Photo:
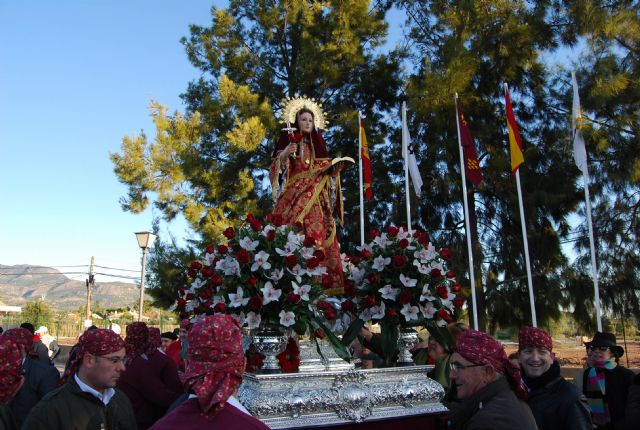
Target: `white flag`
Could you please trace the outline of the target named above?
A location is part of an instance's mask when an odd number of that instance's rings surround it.
[[[580,131],[582,120],[577,80],[574,72],[572,72],[573,97],[572,116],[573,144],[573,154],[576,165],[583,172],[585,172],[587,168],[587,158],[584,139]]]
[[[406,103],[403,101],[402,108],[402,155],[406,166],[408,162],[408,168],[417,197],[421,197],[421,189],[423,182],[421,178],[413,148],[411,144],[411,140],[408,129],[406,117]]]

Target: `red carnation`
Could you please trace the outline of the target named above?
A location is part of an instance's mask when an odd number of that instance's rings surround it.
[[[439,278],[441,275],[441,271],[437,268],[435,268],[431,270],[430,275],[433,278]]]
[[[249,262],[250,260],[250,255],[248,251],[244,249],[241,249],[236,252],[236,257],[239,263],[241,264],[245,264]]]
[[[460,308],[464,305],[465,301],[466,301],[464,297],[456,297],[453,301],[454,306],[458,308]]]
[[[246,217],[246,221],[250,223],[256,221],[256,219],[253,215],[252,213],[248,213]]]
[[[178,298],[176,302],[177,308],[177,309],[181,310],[185,310],[184,309],[186,305],[186,300],[181,298]]]
[[[460,284],[458,283],[454,283],[451,287],[451,291],[456,294],[460,292],[461,290],[462,289]]]
[[[320,262],[324,260],[325,259],[325,255],[323,251],[321,250],[316,250],[313,255],[314,255],[314,257],[318,259]]]
[[[204,266],[198,261],[192,261],[190,265],[191,270],[192,269],[199,270]]]
[[[375,273],[371,273],[367,275],[367,278],[370,283],[370,284],[375,285],[378,281],[379,280],[377,275]]]
[[[398,315],[397,311],[393,308],[388,308],[386,313],[389,318],[396,318]]]
[[[262,302],[263,302],[262,298],[259,296],[253,296],[249,299],[248,304],[248,306],[250,310],[257,311],[255,312],[259,311],[262,306]]]
[[[450,279],[452,279],[456,277],[456,275],[455,271],[450,270],[446,273],[446,277]]]
[[[206,253],[211,254],[213,253],[215,248],[211,245],[206,248]]]
[[[451,253],[449,249],[448,248],[444,248],[440,250],[440,256],[445,260],[449,260],[451,257]]]
[[[376,239],[375,238],[380,236],[380,234],[379,230],[373,228],[371,229],[370,230],[370,235],[372,239]]]
[[[370,251],[366,249],[363,249],[361,252],[361,257],[366,260],[368,260],[371,256],[372,255]]]
[[[337,317],[337,313],[335,309],[331,308],[326,310],[325,309],[324,314],[326,319],[331,321],[336,319]]]
[[[406,249],[409,245],[409,241],[405,238],[403,238],[399,243],[399,245],[402,249]]]
[[[387,233],[390,237],[395,238],[397,235],[399,231],[400,230],[396,227],[394,226],[390,226],[386,228],[387,232]]]
[[[354,255],[349,257],[349,260],[353,265],[358,266],[360,262],[360,257],[356,255]]]
[[[196,276],[197,274],[197,270],[193,269],[189,269],[187,273],[188,277],[192,278]]]
[[[247,366],[253,368],[248,370],[256,370],[261,369],[264,363],[264,356],[263,356],[259,353],[255,353],[250,356]]]
[[[299,221],[297,221],[292,225],[298,229],[302,229],[303,227],[303,223]]]
[[[273,215],[274,214],[270,213],[265,216],[265,220],[269,223],[272,223],[273,221]]]
[[[249,285],[253,287],[257,284],[257,278],[254,276],[252,275],[248,277],[246,281],[247,285]]]
[[[299,303],[301,299],[300,295],[299,295],[295,293],[291,292],[287,294],[287,299],[290,303],[295,304]]]
[[[267,230],[266,237],[267,241],[271,241],[275,240],[276,234],[275,230],[269,230],[268,232]]]
[[[255,220],[252,222],[250,222],[250,226],[251,228],[254,232],[258,232],[262,230],[262,225],[260,221],[259,220]]]
[[[438,316],[448,323],[453,322],[453,319],[446,309],[442,308],[437,311]]]
[[[399,296],[398,299],[399,303],[401,304],[405,304],[410,303],[412,296],[410,292],[406,291],[402,291]]]
[[[223,244],[219,245],[217,250],[219,254],[223,255],[228,253],[228,247],[225,245],[221,245]]]
[[[228,227],[228,228],[224,230],[223,234],[227,239],[231,239],[235,237],[235,229],[234,231],[233,227]]]
[[[187,294],[185,298],[188,301],[193,300],[195,298],[195,294],[191,292],[187,293]]]
[[[376,305],[377,304],[376,299],[375,297],[371,295],[367,295],[364,299],[365,306],[370,307],[372,307]]]
[[[313,247],[315,244],[315,240],[313,237],[309,236],[305,236],[303,243],[304,246],[307,247]]]
[[[319,261],[316,257],[313,257],[308,260],[307,261],[307,267],[311,269],[318,267],[320,262]]]
[[[212,298],[213,296],[213,292],[211,289],[207,288],[203,289],[199,292],[200,299],[207,300]]]
[[[203,277],[209,278],[215,272],[209,267],[204,267],[201,272]]]
[[[224,303],[220,302],[216,304],[213,309],[215,313],[221,313],[225,312],[226,308],[226,306]]]
[[[289,255],[284,258],[285,265],[289,268],[293,268],[296,264],[297,260],[297,257],[294,255]]]
[[[396,269],[400,269],[404,268],[407,262],[407,256],[397,255],[393,256],[392,260],[393,268]]]
[[[319,339],[323,339],[326,337],[325,333],[321,328],[317,328],[314,332],[315,336]]]
[[[283,224],[283,219],[281,214],[274,214],[272,217],[272,221],[275,226],[278,227],[282,226]]]
[[[443,299],[444,299],[448,298],[448,294],[449,294],[447,287],[443,285],[438,285],[436,289],[436,292],[439,297]]]
[[[222,285],[223,280],[221,276],[222,275],[216,274],[218,273],[213,273],[211,276],[211,281],[210,281],[212,286],[218,286]]]

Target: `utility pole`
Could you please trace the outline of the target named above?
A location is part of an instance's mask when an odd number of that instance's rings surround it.
[[[91,320],[91,305],[92,287],[93,289],[95,279],[93,271],[94,271],[94,256],[92,256],[91,259],[90,267],[88,275],[88,279],[86,279],[87,294],[86,299],[86,307],[85,324]]]

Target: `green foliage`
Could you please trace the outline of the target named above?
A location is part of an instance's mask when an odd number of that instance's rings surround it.
[[[54,312],[50,305],[43,300],[35,300],[31,301],[28,301],[23,308],[20,316],[23,322],[30,322],[37,328],[42,325],[46,326],[50,325],[54,317]]]

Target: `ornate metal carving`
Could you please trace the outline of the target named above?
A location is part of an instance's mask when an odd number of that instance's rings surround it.
[[[410,349],[417,344],[419,339],[416,330],[412,328],[401,328],[400,331],[397,344],[399,352],[398,363],[399,366],[410,366],[415,364],[413,360],[412,355]]]
[[[288,341],[288,337],[276,329],[265,328],[258,330],[256,334],[253,335],[253,342],[255,349],[265,357],[263,366],[261,370],[266,373],[276,373],[280,371],[280,366],[276,356],[277,355],[285,350]]]

